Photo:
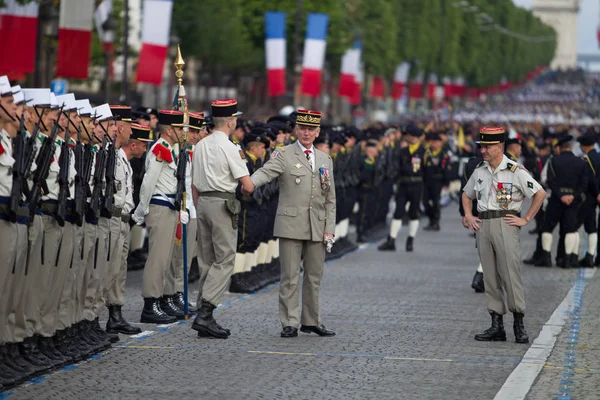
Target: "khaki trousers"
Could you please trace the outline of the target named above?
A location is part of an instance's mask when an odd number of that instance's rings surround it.
[[[82,259],[83,253],[85,226],[85,222],[81,227],[74,224],[72,225],[74,234],[72,263],[68,273],[62,300],[59,315],[60,325],[67,327],[81,321],[79,306],[78,307],[79,294],[85,271],[85,260]]]
[[[93,321],[98,315],[102,306],[103,280],[105,272],[108,267],[110,226],[111,219],[103,218],[99,218],[96,230],[96,235],[97,239],[92,248],[87,249],[86,277],[84,279],[86,290],[86,295],[83,315],[86,320]]]
[[[129,234],[130,228],[129,224],[121,221],[120,224],[120,235],[117,241],[117,246],[114,253],[114,259],[111,255],[111,262],[110,260],[112,279],[107,291],[106,304],[109,305],[114,305],[123,306],[124,302],[127,270],[127,258],[129,251]]]
[[[506,224],[502,218],[482,219],[481,227],[476,236],[478,249],[483,270],[486,298],[486,305],[489,312],[493,312],[503,315],[507,313],[504,298],[505,291],[509,311],[523,313],[525,309],[525,304],[522,279],[520,272],[521,263],[520,258],[520,228]]]
[[[320,282],[322,278],[325,258],[325,246],[323,242],[318,242],[279,238],[279,244],[281,268],[279,303],[280,319],[282,327],[290,326],[299,327],[299,298],[300,264],[303,255],[304,276],[302,286],[302,304],[301,325],[315,326],[320,324],[319,301]]]
[[[175,236],[178,219],[178,212],[167,207],[151,204],[149,207],[149,212],[145,219],[149,240],[149,250],[147,260],[144,268],[142,290],[142,296],[145,298],[159,298],[163,296],[166,274],[171,262],[173,246],[173,239]]]
[[[14,334],[15,322],[13,307],[15,302],[13,297],[15,294],[13,288],[17,275],[23,274],[26,266],[27,250],[27,225],[17,224],[2,220],[0,220],[0,255],[0,290],[0,343],[11,343],[15,342]]]
[[[183,243],[179,245],[175,243],[173,249],[173,253],[170,268],[167,272],[165,280],[164,295],[172,295],[179,292],[183,292],[184,281],[183,258]],[[196,255],[197,245],[197,240],[196,236],[197,228],[197,223],[196,219],[192,219],[186,226],[187,232],[187,268],[188,274],[191,267],[192,258]]]
[[[111,305],[109,297],[109,293],[115,281],[121,267],[122,253],[124,242],[121,226],[122,222],[120,216],[110,218],[109,233],[109,255],[103,277],[101,303],[99,307]]]
[[[41,283],[45,285],[40,293],[42,297],[40,301],[40,311],[41,321],[40,334],[45,337],[52,337],[55,332],[55,320],[62,291],[62,287],[58,288],[61,278],[65,274],[60,271],[58,258],[63,234],[63,230],[52,216],[43,215],[42,220],[44,228],[42,243],[42,266]],[[70,224],[66,223],[65,227],[69,228]]]
[[[216,306],[219,304],[225,292],[234,268],[237,242],[237,225],[233,229],[231,218],[225,206],[225,200],[218,198],[204,197],[200,196],[197,204],[198,218],[198,239],[197,256],[200,272],[200,284],[198,298],[198,305],[203,299]]]
[[[76,231],[77,225],[65,222],[59,256],[59,264],[56,277],[56,289],[59,291],[60,295],[56,310],[55,330],[62,330],[71,326],[71,315],[73,310],[71,309],[73,293],[73,288],[75,283],[74,250],[76,239]]]
[[[40,305],[47,282],[42,281],[42,276],[45,268],[41,265],[42,255],[42,241],[44,233],[44,227],[41,215],[36,214],[29,227],[29,244],[27,268],[27,272],[25,286],[21,295],[23,310],[22,312],[24,320],[22,325],[24,330],[22,333],[23,338],[30,337],[41,331]],[[21,325],[19,318],[20,311],[17,307],[16,313],[17,319],[17,325]]]

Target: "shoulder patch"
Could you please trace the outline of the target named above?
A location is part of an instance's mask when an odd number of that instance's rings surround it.
[[[275,149],[277,150],[274,150],[271,154],[270,158],[272,159],[276,158],[279,153],[279,149]]]
[[[170,164],[173,160],[173,158],[171,153],[166,147],[159,143],[159,144],[155,145],[152,151],[152,152],[156,157],[157,161],[161,162],[162,160],[166,161]]]
[[[533,183],[530,181],[528,181],[527,184],[528,188],[533,189],[534,187]]]
[[[518,164],[514,164],[510,166],[510,171],[514,173],[519,167],[519,165]]]

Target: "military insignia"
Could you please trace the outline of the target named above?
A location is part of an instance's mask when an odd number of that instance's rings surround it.
[[[527,184],[528,188],[533,189],[534,187],[533,183],[530,181],[528,181]]]
[[[274,150],[271,155],[271,159],[272,159],[276,158],[279,153],[279,151],[278,150]]]
[[[413,157],[412,156],[411,161],[413,168],[413,173],[417,173],[420,169],[421,165],[421,159],[418,157]]]
[[[297,177],[295,180],[295,182],[298,186],[301,182],[301,181],[300,177]]]
[[[478,184],[484,183],[483,182],[483,180],[481,179],[479,179],[477,180]]]
[[[497,202],[501,208],[507,209],[512,201],[512,183],[506,183],[498,182],[496,192],[496,198]]]
[[[122,182],[118,181],[116,187],[117,187],[117,191],[121,191],[122,187]]]
[[[324,191],[329,191],[330,187],[330,177],[329,170],[326,168],[322,167],[320,168],[319,169],[320,181],[321,185],[321,189]]]
[[[294,166],[298,169],[299,169],[303,166],[299,163]]]
[[[432,162],[434,166],[438,166],[439,164],[439,158],[435,157],[436,158],[432,158]]]

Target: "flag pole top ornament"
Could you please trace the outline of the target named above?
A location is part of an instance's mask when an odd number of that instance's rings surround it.
[[[183,126],[184,132],[184,141],[187,141],[187,135],[189,127],[189,117],[187,101],[186,96],[185,89],[183,85],[183,77],[184,73],[183,69],[185,65],[185,61],[183,59],[180,48],[179,43],[177,46],[177,53],[175,61],[173,65],[175,66],[176,70],[175,74],[177,78],[177,85],[178,83],[177,93],[178,99],[174,99],[177,101],[177,106],[176,108],[184,113],[184,122]]]
[[[176,72],[175,74],[177,78],[178,86],[182,87],[182,80],[184,73],[183,68],[185,65],[180,49],[180,45],[178,44],[177,48],[177,52],[176,61],[175,59],[174,65],[176,68]]]

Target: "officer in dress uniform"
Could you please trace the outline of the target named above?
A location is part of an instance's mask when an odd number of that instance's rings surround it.
[[[135,223],[140,225],[146,222],[149,239],[149,253],[144,269],[142,292],[144,300],[144,306],[141,316],[141,322],[159,324],[172,323],[184,317],[183,312],[176,307],[172,298],[164,296],[165,274],[171,263],[173,247],[173,239],[175,235],[178,222],[189,223],[189,214],[185,211],[177,211],[174,204],[177,187],[177,162],[175,148],[178,138],[183,136],[184,112],[165,110],[160,110],[159,115],[159,125],[156,130],[160,132],[160,138],[152,147],[146,158],[146,171],[140,192],[140,201],[133,216]]]
[[[273,234],[278,237],[281,257],[281,278],[279,302],[280,319],[283,329],[281,336],[287,338],[297,336],[300,322],[302,332],[315,333],[320,336],[334,336],[334,332],[325,328],[321,322],[318,298],[325,257],[325,243],[333,240],[335,228],[335,188],[333,176],[333,163],[330,157],[314,148],[313,143],[320,132],[321,112],[306,110],[298,110],[294,132],[299,141],[274,151],[265,166],[254,173],[251,179],[255,187],[259,187],[279,177],[280,187],[280,194],[277,215]],[[300,262],[303,255],[304,277],[302,288],[302,311],[300,320],[299,296]]]
[[[449,185],[450,176],[452,167],[450,157],[447,152],[443,150],[443,144],[441,136],[437,133],[428,133],[426,137],[430,141],[430,145],[425,154],[424,159],[424,192],[423,201],[426,213],[429,218],[429,226],[425,227],[424,230],[435,231],[440,231],[440,222],[441,210],[440,202],[442,187]]]
[[[581,197],[588,187],[588,164],[572,153],[572,135],[565,134],[557,139],[557,145],[560,149],[560,155],[551,158],[548,162],[547,184],[551,191],[551,195],[547,205],[542,237],[543,254],[534,265],[548,267],[552,266],[550,250],[551,252],[553,237],[552,232],[560,221],[561,230],[565,233],[565,257],[559,266],[563,268],[578,268],[578,250],[577,246],[578,236],[577,229],[578,213],[582,198]]]
[[[483,127],[480,131],[480,140],[482,157],[485,161],[475,170],[464,188],[462,200],[464,210],[463,225],[477,233],[477,245],[484,272],[486,304],[492,320],[492,326],[482,333],[475,336],[475,340],[484,341],[506,341],[506,335],[503,323],[503,316],[506,312],[504,297],[505,291],[509,309],[514,315],[513,331],[516,343],[527,343],[529,339],[523,321],[525,306],[522,281],[520,273],[520,227],[525,226],[535,215],[544,201],[545,192],[540,186],[521,165],[511,162],[503,153],[505,138],[504,128],[493,128]],[[534,200],[523,218],[519,217],[525,196]],[[478,217],[473,216],[472,211],[472,199],[477,199]]]
[[[198,212],[198,262],[200,270],[199,291],[197,304],[201,305],[192,327],[199,335],[225,339],[231,332],[220,326],[213,317],[214,310],[220,302],[229,282],[235,263],[238,222],[240,207],[239,201],[234,196],[239,181],[247,190],[252,188],[246,165],[237,146],[230,141],[230,137],[235,129],[237,117],[242,114],[237,109],[237,100],[218,100],[211,103],[211,111],[215,128],[211,134],[197,144],[194,150],[192,187],[194,203]]]
[[[584,258],[578,264],[582,267],[590,268],[594,266],[594,257],[596,254],[598,243],[598,239],[596,213],[596,209],[600,200],[600,191],[598,174],[600,171],[600,155],[595,149],[595,145],[597,141],[597,135],[592,132],[584,134],[577,139],[580,144],[580,148],[584,154],[583,158],[589,167],[588,172],[588,187],[585,192],[586,198],[581,205],[578,216],[578,228],[583,225],[588,237],[587,253]]]
[[[398,174],[398,180],[396,192],[396,205],[392,222],[391,222],[389,235],[386,241],[377,248],[381,251],[395,251],[395,240],[401,228],[406,205],[409,204],[409,235],[406,242],[406,251],[413,251],[413,243],[419,224],[419,209],[421,202],[423,187],[423,162],[425,153],[425,149],[419,138],[423,135],[423,130],[411,124],[405,130],[405,139],[409,145],[399,150],[398,162],[400,166]]]
[[[11,222],[9,206],[13,182],[12,168],[15,162],[12,139],[19,135],[19,121],[16,116],[16,107],[11,86],[6,76],[1,76],[0,81],[0,239],[2,243],[0,247],[0,256],[2,260],[0,268],[0,320],[3,321],[0,327],[0,390],[20,382],[34,371],[33,365],[25,361],[20,355],[14,336],[14,326],[8,322],[8,317],[12,310],[11,287],[18,274],[24,274],[26,266],[27,250],[27,218],[16,216],[15,222]]]

